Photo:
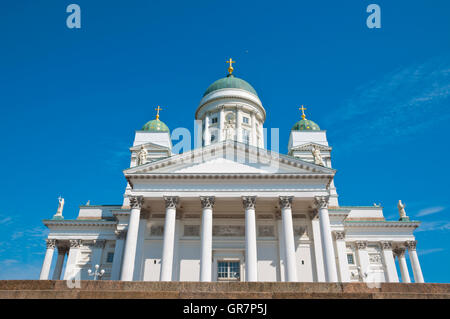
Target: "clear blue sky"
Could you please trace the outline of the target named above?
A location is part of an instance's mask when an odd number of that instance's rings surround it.
[[[90,199],[92,204],[120,204],[126,183],[122,173],[129,163],[129,147],[133,140],[135,130],[154,117],[154,106],[162,105],[161,119],[171,128],[184,127],[192,129],[195,109],[209,84],[226,74],[225,60],[231,57],[236,61],[235,74],[251,83],[257,91],[267,111],[266,127],[280,127],[281,152],[285,152],[291,127],[299,117],[298,105],[306,104],[308,117],[327,130],[332,153],[341,205],[371,205],[375,202],[383,204],[386,218],[393,220],[398,218],[396,203],[400,198],[405,202],[407,214],[423,223],[417,235],[419,256],[426,282],[450,282],[450,242],[448,146],[448,133],[450,90],[450,2],[445,0],[423,1],[230,1],[74,1],[82,8],[82,28],[78,30],[66,28],[66,6],[74,2],[57,0],[38,1],[6,0],[0,3],[0,162],[2,169],[0,188],[0,279],[37,278],[42,264],[46,231],[40,220],[55,214],[59,194],[66,198],[65,219],[76,218],[79,205]],[[382,29],[366,28],[366,6],[374,2],[381,6]]]

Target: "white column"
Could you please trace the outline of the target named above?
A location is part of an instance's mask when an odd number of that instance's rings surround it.
[[[417,241],[408,241],[405,243],[408,249],[411,264],[415,283],[424,283],[424,279],[418,257],[416,249]]]
[[[212,279],[211,273],[212,271],[212,240],[213,208],[215,200],[215,197],[205,197],[201,196],[200,199],[202,207],[202,213],[201,236],[201,250],[200,273],[200,281],[205,282],[210,282]]]
[[[171,281],[172,279],[173,258],[174,250],[175,233],[176,213],[176,206],[178,203],[178,197],[170,196],[172,197],[164,197],[166,209],[163,244],[162,261],[160,277],[160,281]]]
[[[57,240],[51,239],[47,239],[46,242],[46,251],[40,275],[40,280],[48,280],[49,278],[50,269],[54,252],[56,241]]]
[[[363,282],[364,281],[368,274],[369,270],[369,258],[367,250],[367,245],[368,245],[367,241],[357,241],[356,244],[357,249],[356,252],[359,264],[359,275]]]
[[[210,138],[209,121],[209,116],[208,111],[205,115],[204,124],[204,146],[206,146],[210,145],[211,137]]]
[[[314,251],[316,268],[317,282],[325,282],[325,274],[323,258],[322,245],[320,230],[319,217],[317,210],[310,213],[312,227],[313,237]]]
[[[251,282],[258,280],[257,267],[257,246],[256,227],[255,204],[256,200],[256,196],[247,196],[242,198],[245,211],[245,225],[246,253],[245,257],[246,273],[246,281]]]
[[[285,248],[284,239],[283,226],[281,216],[281,214],[277,215],[277,230],[279,247],[279,263],[280,277],[280,281],[286,281],[286,270],[285,263],[286,265]]]
[[[409,283],[411,282],[407,265],[405,255],[405,248],[403,247],[399,247],[394,250],[394,252],[398,258],[402,281],[404,283]]]
[[[381,244],[384,263],[386,271],[387,282],[399,282],[399,280],[396,267],[395,265],[395,261],[392,250],[392,243],[388,241],[383,241],[379,244]]]
[[[242,133],[242,113],[240,109],[240,107],[236,107],[236,140],[239,142],[243,142]]]
[[[328,204],[329,196],[315,196],[315,202],[319,212],[319,218],[322,240],[323,251],[325,268],[325,273],[327,282],[338,282],[336,263],[333,245],[330,222],[328,212]]]
[[[121,276],[121,281],[132,281],[133,279],[137,243],[139,227],[140,215],[141,209],[143,202],[143,196],[129,196],[131,209],[130,216],[127,233],[127,238],[126,238],[124,255]]]
[[[52,278],[54,280],[60,280],[61,278],[62,271],[66,254],[67,254],[68,248],[64,246],[58,246],[58,254],[57,261],[55,267]]]
[[[253,112],[251,112],[251,145],[258,147],[257,141],[256,124],[255,113]]]
[[[116,236],[116,240],[114,253],[113,262],[111,273],[111,280],[119,280],[120,278],[120,274],[122,263],[123,252],[125,240],[126,231],[124,230],[119,231],[115,231]]]
[[[70,240],[70,247],[66,264],[65,272],[63,277],[64,279],[65,280],[77,278],[79,273],[79,269],[76,269],[76,263],[78,258],[78,254],[80,249],[81,244],[81,240]]]
[[[142,280],[143,253],[144,240],[148,217],[148,212],[144,213],[141,212],[139,223],[138,235],[136,243],[136,251],[134,265],[133,277],[133,281],[137,281]]]
[[[348,282],[350,281],[350,277],[349,268],[348,264],[346,251],[345,232],[341,231],[336,231],[334,233],[336,241],[336,247],[338,263],[340,282]]]
[[[219,140],[218,141],[220,142],[225,140],[224,130],[225,126],[225,122],[224,107],[222,106],[220,106],[219,119],[219,125],[218,136]]]
[[[286,263],[286,281],[291,282],[298,282],[297,276],[295,246],[293,227],[292,214],[291,208],[293,196],[280,196],[279,202],[281,209],[282,221],[284,240]]]

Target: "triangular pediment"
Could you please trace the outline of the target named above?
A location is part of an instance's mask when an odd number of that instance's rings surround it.
[[[315,147],[321,151],[330,151],[333,149],[329,146],[312,142],[308,142],[310,143],[305,143],[291,148],[290,151],[311,151],[313,147]]]
[[[319,174],[334,175],[335,170],[310,163],[294,157],[258,148],[234,141],[226,141],[180,154],[128,169],[124,171],[125,175],[156,174],[267,174]]]

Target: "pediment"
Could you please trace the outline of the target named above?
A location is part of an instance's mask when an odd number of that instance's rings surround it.
[[[125,170],[125,175],[153,174],[265,174],[321,174],[334,175],[335,170],[310,163],[294,157],[258,148],[234,141],[221,142],[206,147],[195,149],[185,153],[176,155],[139,166]]]
[[[315,147],[321,151],[330,151],[333,149],[329,146],[327,146],[325,145],[312,142],[308,142],[310,143],[305,143],[291,148],[290,151],[290,152],[295,151],[311,151],[313,147]]]

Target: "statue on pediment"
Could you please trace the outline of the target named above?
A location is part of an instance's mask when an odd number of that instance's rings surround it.
[[[147,158],[148,152],[144,146],[142,145],[139,152],[138,153],[138,161],[137,165],[142,165],[147,163]]]
[[[314,159],[314,164],[318,165],[325,166],[325,164],[323,160],[319,149],[315,146],[313,146],[311,151]]]

